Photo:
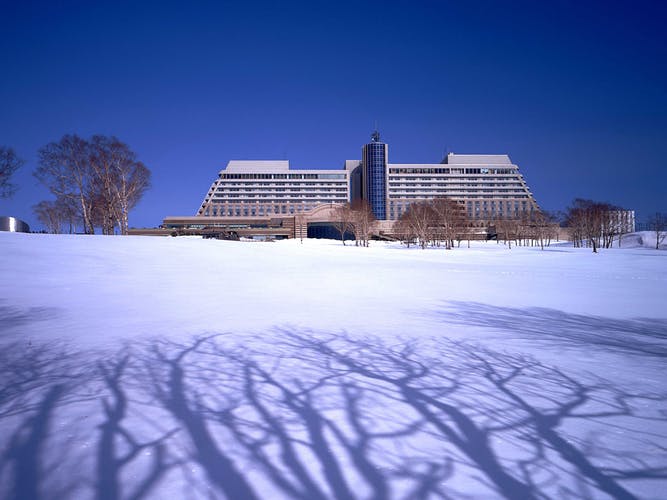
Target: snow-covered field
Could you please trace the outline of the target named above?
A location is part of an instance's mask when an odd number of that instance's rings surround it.
[[[237,498],[607,498],[666,498],[667,469],[667,251],[644,248],[650,234],[627,237],[625,247],[593,252],[562,245],[540,248],[508,248],[494,242],[472,244],[472,248],[422,250],[375,242],[366,249],[329,241],[246,243],[183,238],[54,236],[0,233],[0,498]]]

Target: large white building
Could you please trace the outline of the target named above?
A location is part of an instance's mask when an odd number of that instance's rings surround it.
[[[409,204],[417,200],[431,199],[435,197],[447,197],[458,201],[464,205],[470,219],[474,221],[487,222],[499,217],[519,217],[525,214],[529,215],[539,208],[517,165],[513,164],[508,155],[462,155],[449,153],[440,164],[387,164],[387,193],[388,219],[395,220],[404,212]]]
[[[311,210],[321,204],[342,203],[350,201],[350,170],[290,170],[288,161],[230,161],[225,169],[221,171],[209,189],[198,211],[197,216],[234,217],[246,217],[292,215]]]
[[[288,161],[230,161],[211,185],[197,213],[198,217],[232,218],[255,217],[280,217],[309,212],[324,204],[351,202],[359,198],[367,200],[378,220],[397,220],[412,202],[439,197],[449,197],[464,205],[471,220],[483,225],[498,217],[520,217],[538,210],[538,205],[517,167],[507,155],[470,155],[448,154],[440,164],[394,164],[388,162],[388,145],[381,142],[377,131],[362,149],[362,160],[347,160],[343,168],[334,170],[312,170],[290,169]]]

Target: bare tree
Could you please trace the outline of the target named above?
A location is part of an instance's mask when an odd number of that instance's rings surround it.
[[[63,226],[66,226],[66,231],[70,234],[74,233],[78,220],[79,222],[77,207],[71,200],[63,198],[59,198],[53,201],[43,201],[33,206],[33,210],[39,220],[45,227],[49,233],[60,234],[63,230]]]
[[[592,248],[593,252],[597,253],[600,247],[610,247],[617,230],[614,221],[615,213],[620,210],[618,207],[605,203],[582,199],[575,199],[572,206],[568,208],[566,219],[566,223],[570,229],[574,246],[576,247],[585,245]]]
[[[400,226],[405,228],[405,231],[409,233],[412,237],[416,238],[422,249],[425,249],[428,245],[434,239],[433,234],[435,223],[437,216],[431,204],[427,201],[420,201],[410,204],[405,212],[401,215],[400,222]]]
[[[360,245],[365,247],[369,247],[369,241],[375,219],[373,212],[366,200],[359,200],[352,204],[352,226],[355,237],[355,245]]]
[[[90,164],[90,144],[76,135],[66,135],[58,142],[51,142],[39,150],[39,165],[34,174],[58,199],[62,198],[76,202],[79,208],[85,234],[94,234],[94,228],[92,214],[92,203],[94,188],[92,172]]]
[[[343,245],[345,245],[345,234],[353,230],[353,224],[354,214],[349,203],[342,204],[339,204],[334,210],[334,220],[333,224],[335,228],[340,234]]]
[[[5,146],[0,146],[0,198],[9,198],[14,194],[17,188],[16,185],[11,182],[11,177],[24,163],[24,161],[18,157],[13,149]]]
[[[69,208],[76,204],[85,234],[95,233],[95,227],[101,227],[103,234],[114,234],[116,225],[122,235],[128,233],[128,213],[138,202],[150,184],[150,171],[139,161],[129,147],[114,137],[93,136],[89,142],[75,135],[66,135],[58,142],[49,143],[39,150],[39,165],[34,175],[54,194],[61,208]]]
[[[579,199],[575,199],[572,206],[567,209],[566,223],[570,230],[574,247],[581,247],[588,244],[591,232],[591,228],[593,224],[593,208],[594,202],[590,200]],[[595,242],[593,240],[593,252],[596,252]]]
[[[49,233],[56,234],[60,234],[64,223],[64,219],[63,214],[57,205],[55,201],[42,201],[32,207],[38,219],[46,228]]]
[[[605,248],[612,248],[615,237],[619,239],[619,247],[621,235],[623,234],[625,223],[623,215],[626,211],[620,207],[604,203],[599,207],[602,211],[601,218],[602,226],[601,230],[602,236],[602,246]]]
[[[451,249],[454,241],[457,237],[457,234],[462,233],[464,228],[467,227],[467,219],[464,207],[459,203],[451,199],[442,197],[444,198],[435,198],[429,202],[433,212],[437,238],[443,241],[446,249]]]
[[[95,183],[98,187],[98,202],[95,206],[100,207],[101,224],[104,234],[113,234],[115,224],[122,234],[127,234],[129,212],[141,198],[150,185],[150,172],[143,163],[137,161],[135,153],[130,150],[128,146],[114,137],[94,136],[91,140],[92,147],[91,164],[95,177]]]
[[[597,253],[600,246],[602,233],[603,216],[601,208],[597,202],[586,203],[581,215],[582,219],[584,232],[583,233],[588,243],[592,248],[593,253]]]
[[[117,166],[117,181],[115,192],[119,210],[118,222],[120,226],[121,234],[127,234],[129,227],[129,213],[137,204],[143,196],[145,192],[150,186],[151,171],[141,162],[135,162],[131,164],[124,164],[122,163]]]
[[[463,213],[464,218],[456,233],[455,238],[457,242],[457,247],[460,248],[462,240],[467,240],[467,247],[470,248],[471,246],[471,239],[473,235],[474,231],[469,220],[465,211]]]
[[[112,147],[112,143],[115,139],[100,135],[96,135],[91,138],[90,164],[93,178],[92,181],[96,189],[92,194],[93,198],[92,202],[94,223],[102,229],[102,233],[106,235],[114,234],[115,223],[118,219],[118,212],[113,191],[114,177],[114,161]]]
[[[552,238],[555,238],[557,231],[557,223],[554,216],[545,211],[537,211],[532,214],[529,225],[529,233],[534,243],[539,246],[543,250],[545,246],[549,246]]]
[[[498,217],[495,221],[495,225],[498,239],[502,239],[505,244],[511,249],[512,245],[512,241],[518,239],[520,222],[518,219],[510,217]]]
[[[650,230],[655,232],[656,242],[656,249],[659,249],[660,244],[664,241],[665,237],[667,237],[667,214],[658,212],[655,213],[655,214],[649,217],[649,221],[648,223]]]
[[[412,228],[407,218],[403,214],[400,218],[394,222],[393,227],[393,232],[398,236],[402,243],[406,244],[408,248],[414,243],[417,237]]]

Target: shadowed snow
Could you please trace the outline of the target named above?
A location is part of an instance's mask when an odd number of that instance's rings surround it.
[[[667,354],[666,310],[667,252],[636,248],[603,250],[599,255],[561,245],[542,252],[537,248],[508,248],[494,242],[472,244],[473,248],[420,250],[375,243],[368,250],[329,241],[258,243],[219,242],[194,238],[129,238],[0,234],[3,259],[0,265],[0,498],[480,498],[659,498],[667,488],[667,393],[663,385]]]

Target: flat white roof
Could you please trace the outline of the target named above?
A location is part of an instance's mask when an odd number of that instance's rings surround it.
[[[227,167],[219,172],[222,173],[268,174],[275,173],[305,173],[324,174],[328,173],[341,174],[348,174],[344,168],[332,169],[308,169],[302,168],[294,169],[290,169],[289,160],[233,160],[228,162]]]
[[[447,164],[462,165],[513,165],[508,155],[503,154],[501,155],[480,155],[460,154],[448,153],[445,163]]]
[[[227,173],[278,173],[287,172],[289,169],[289,160],[233,160],[228,162],[227,166],[223,171]]]
[[[289,160],[230,160],[226,167],[221,173],[276,173],[299,172],[312,172],[316,173],[329,172],[341,172],[349,171],[356,167],[361,162],[358,160],[346,160],[345,165],[343,169],[290,169]],[[451,165],[473,165],[477,166],[502,165],[513,165],[508,155],[465,155],[449,153],[442,163],[428,164],[403,164],[389,163],[387,166],[403,168],[435,168],[440,167],[444,164]]]

